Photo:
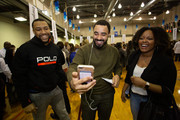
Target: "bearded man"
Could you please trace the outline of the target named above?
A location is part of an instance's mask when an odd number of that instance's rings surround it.
[[[114,94],[115,92],[114,87],[118,87],[119,85],[119,79],[121,71],[120,60],[119,54],[117,49],[107,44],[108,37],[110,34],[110,25],[107,21],[103,20],[99,20],[93,27],[93,42],[85,45],[78,50],[73,60],[68,69],[67,76],[68,76],[68,80],[72,89],[80,94],[82,94],[81,97],[82,116],[83,120],[95,120],[96,111],[98,111],[98,114],[99,120],[109,120],[111,113],[112,108],[113,106]],[[79,79],[79,76],[77,71],[77,67],[79,64],[88,65],[93,65],[95,69],[94,70],[94,74],[92,78],[92,76]],[[112,84],[111,84],[107,82],[102,78],[105,78],[112,79]],[[92,80],[86,84],[82,84],[88,81]],[[113,75],[114,72],[114,77]]]

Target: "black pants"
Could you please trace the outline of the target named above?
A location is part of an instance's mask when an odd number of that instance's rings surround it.
[[[92,95],[92,97],[91,97],[94,101],[92,105],[90,106],[93,108],[97,108],[97,110],[94,110],[90,109],[89,105],[87,103],[85,96],[85,94],[81,95],[81,102],[82,112],[82,116],[83,120],[95,120],[96,111],[98,111],[98,117],[99,119],[97,120],[109,120],[111,113],[113,105],[114,97],[114,93],[107,93],[109,94],[96,95]],[[89,95],[86,95],[87,97],[88,102],[91,103],[91,100],[89,100]]]
[[[5,105],[5,85],[4,81],[1,77],[0,75],[0,120],[4,119],[3,118]]]

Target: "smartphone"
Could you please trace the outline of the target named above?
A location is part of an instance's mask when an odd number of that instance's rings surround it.
[[[77,69],[79,75],[79,79],[80,79],[91,76],[93,77],[94,73],[94,66],[90,65],[79,65],[78,64]],[[82,84],[86,84],[90,82],[92,80],[89,81]]]

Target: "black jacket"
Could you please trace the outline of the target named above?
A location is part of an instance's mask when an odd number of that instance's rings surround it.
[[[162,94],[154,93],[150,91],[147,91],[149,96],[151,94],[153,101],[153,102],[163,106],[168,106],[171,104],[170,97],[166,88],[165,89],[165,85],[167,87],[173,92],[175,86],[177,73],[176,68],[174,64],[174,62],[172,58],[166,55],[160,54],[155,51],[149,64],[142,74],[141,77],[144,80],[154,84],[161,85],[162,89]],[[140,55],[140,51],[137,51],[132,54],[131,55],[128,62],[127,74],[125,80],[125,82],[131,85],[132,84],[130,78],[133,74],[134,69],[138,61]]]
[[[43,43],[39,38],[35,37],[29,41],[22,45],[17,50],[14,59],[14,66],[15,84],[17,91],[19,97],[23,107],[24,107],[30,104],[31,102],[29,98],[29,93],[34,92],[47,92],[52,90],[56,87],[59,80],[60,80],[61,72],[60,72],[62,69],[61,65],[64,64],[64,56],[62,52],[59,48],[58,46],[51,42],[46,46]]]

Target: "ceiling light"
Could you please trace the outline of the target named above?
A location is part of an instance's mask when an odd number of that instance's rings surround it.
[[[141,4],[141,7],[144,7],[145,5],[143,1]]]
[[[168,10],[167,9],[166,14],[169,14],[171,12]]]
[[[112,11],[115,11],[115,8],[113,8]]]
[[[178,94],[180,94],[180,88],[178,91]]]
[[[142,20],[142,17],[140,17],[136,20]]]
[[[75,17],[78,19],[81,17],[78,15]]]
[[[94,18],[98,17],[96,16],[98,15],[94,14]]]
[[[79,24],[83,23],[80,19],[79,21]]]
[[[92,22],[95,22],[93,23],[97,22],[95,18]]]
[[[125,19],[124,17],[124,21],[127,21],[126,17]]]
[[[111,15],[114,17],[117,15],[114,13]]]
[[[151,15],[151,12],[149,10],[148,15]]]
[[[19,17],[15,17],[16,20],[21,21],[27,21],[27,19],[21,16]]]
[[[131,11],[130,16],[133,16],[133,12],[132,13]]]
[[[76,7],[75,6],[71,9],[74,11],[76,11]]]
[[[122,6],[119,2],[118,8],[121,9],[122,7]]]
[[[110,22],[113,20],[109,19],[109,23]]]
[[[110,18],[110,16],[106,17],[109,18]]]
[[[156,20],[156,16],[154,16],[153,19]]]

